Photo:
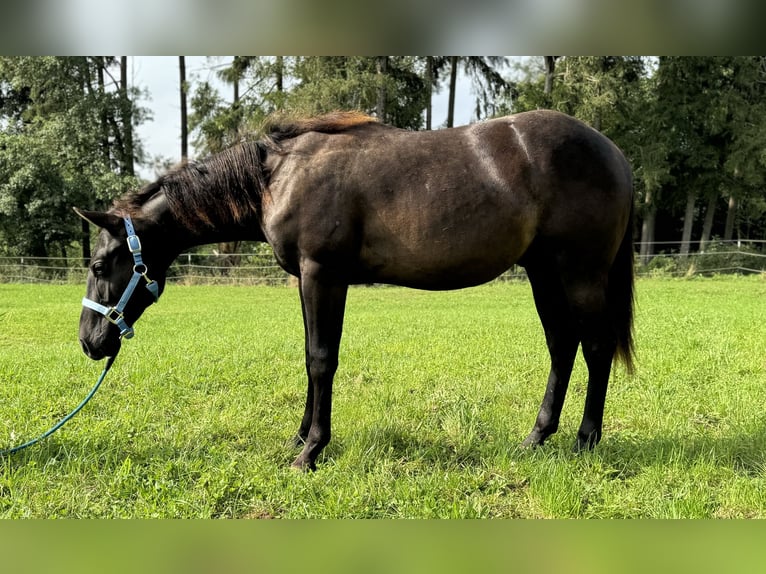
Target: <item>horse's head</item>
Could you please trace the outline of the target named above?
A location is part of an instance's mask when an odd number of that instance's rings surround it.
[[[116,356],[120,348],[122,338],[130,338],[133,334],[132,326],[147,307],[156,301],[164,287],[167,265],[160,262],[158,248],[152,246],[142,220],[109,213],[75,210],[78,215],[101,228],[91,259],[79,327],[79,337],[84,353],[95,361],[110,356]],[[141,239],[146,240],[146,245],[141,245]]]

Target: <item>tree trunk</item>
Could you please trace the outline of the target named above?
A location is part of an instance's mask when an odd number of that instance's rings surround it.
[[[100,110],[100,128],[102,155],[104,156],[105,165],[111,168],[110,163],[109,137],[107,111],[103,104],[99,106]],[[104,56],[96,57],[97,66],[98,95],[102,102],[105,100],[105,86],[104,69],[105,67]]]
[[[378,80],[378,93],[376,109],[376,113],[379,120],[384,123],[386,122],[386,102],[387,98],[386,83],[386,78],[388,71],[388,56],[380,56],[376,58],[376,65]]]
[[[642,223],[640,253],[640,260],[642,264],[646,265],[654,254],[654,247],[656,214],[657,210],[654,195],[651,189],[647,188],[645,199],[646,212]]]
[[[711,236],[715,210],[718,197],[716,195],[712,195],[709,199],[704,221],[701,239],[700,238],[699,252],[704,253]]]
[[[690,190],[687,194],[687,201],[684,219],[684,223],[680,253],[682,257],[687,257],[689,253],[690,249],[691,238],[694,220],[694,212],[696,200],[696,191]]]
[[[459,56],[450,56],[449,58],[451,67],[450,72],[450,79],[448,101],[448,108],[447,127],[450,128],[454,126],[454,119],[455,97],[457,75],[457,71]]]
[[[728,241],[732,239],[733,235],[736,218],[736,215],[738,207],[738,199],[733,195],[729,196],[727,216],[725,225],[724,240]]]
[[[276,89],[278,93],[282,93],[284,90],[283,84],[284,80],[284,56],[276,56],[276,68],[275,72],[276,76]]]
[[[555,70],[555,66],[556,56],[544,56],[546,69],[544,91],[544,101],[546,107],[552,107],[552,93]]]
[[[181,155],[182,159],[186,159],[188,156],[188,127],[187,104],[187,92],[186,77],[185,56],[179,56],[180,88],[181,118]]]
[[[593,127],[598,131],[602,131],[603,109],[603,104],[601,103],[603,90],[604,90],[603,79],[596,82],[595,90],[596,88],[596,101],[597,103],[593,112]],[[604,78],[608,75],[607,62],[607,58],[602,56],[598,58],[599,70],[599,77]]]
[[[120,64],[121,72],[120,86],[122,103],[121,104],[123,135],[122,140],[124,145],[122,163],[123,173],[131,176],[135,176],[132,116],[132,103],[130,99],[128,87],[127,60],[127,56],[121,56]]]
[[[432,130],[432,104],[433,88],[434,66],[434,56],[426,56],[426,88],[427,92],[426,107],[426,130]]]
[[[239,101],[240,96],[239,91],[240,86],[239,85],[239,80],[240,78],[238,72],[233,79],[233,100],[232,105],[236,108]]]

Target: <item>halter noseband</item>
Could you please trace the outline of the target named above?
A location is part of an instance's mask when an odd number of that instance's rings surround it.
[[[128,248],[134,258],[133,274],[119,301],[116,306],[108,307],[85,297],[82,301],[83,306],[102,314],[108,321],[116,325],[120,330],[120,338],[132,338],[134,334],[134,329],[125,322],[123,312],[139,281],[143,277],[146,282],[146,287],[157,302],[159,295],[159,287],[157,283],[149,278],[147,274],[148,270],[142,259],[141,252],[141,242],[136,234],[130,217],[124,216],[124,223],[127,233]]]

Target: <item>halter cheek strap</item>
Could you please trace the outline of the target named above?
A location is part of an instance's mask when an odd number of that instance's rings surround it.
[[[134,258],[133,274],[116,306],[109,307],[87,298],[83,298],[82,302],[84,306],[101,314],[110,322],[116,325],[120,330],[120,338],[132,338],[134,334],[133,328],[126,323],[123,313],[141,278],[146,281],[146,287],[157,302],[159,295],[159,287],[157,283],[149,278],[147,274],[148,270],[142,259],[141,252],[141,242],[136,234],[130,217],[126,216],[124,222],[127,233],[128,248]]]

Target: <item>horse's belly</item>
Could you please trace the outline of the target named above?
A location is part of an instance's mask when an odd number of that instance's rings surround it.
[[[363,282],[381,282],[426,289],[452,289],[478,285],[493,279],[511,267],[523,255],[534,236],[535,218],[524,215],[513,202],[486,201],[486,209],[471,209],[463,205],[449,210],[439,205],[428,218],[423,215],[426,209],[401,211],[399,216],[382,217],[375,221],[368,221],[360,246],[359,261],[362,275],[373,278]],[[408,217],[400,216],[403,211]]]
[[[372,281],[382,283],[427,290],[448,290],[459,289],[476,286],[491,281],[508,269],[511,265],[499,267],[482,269],[477,272],[468,273],[461,270],[447,273],[425,270],[415,273],[392,273],[389,277],[385,277]]]
[[[396,246],[391,246],[387,253],[382,253],[379,245],[375,252],[362,253],[358,283],[386,283],[422,289],[435,290],[457,289],[478,285],[492,280],[510,268],[524,252],[508,246],[484,246],[471,251],[456,247],[443,249],[438,246],[424,246],[416,252]]]

